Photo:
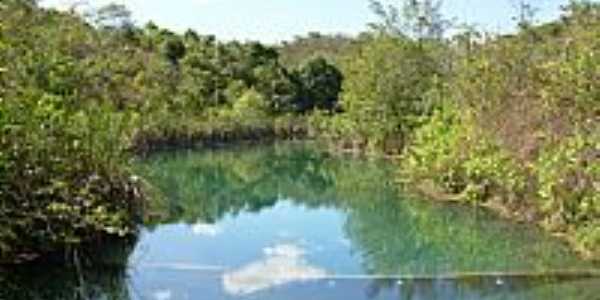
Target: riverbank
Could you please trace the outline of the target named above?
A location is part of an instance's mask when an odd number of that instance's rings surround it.
[[[151,152],[170,149],[212,147],[234,143],[257,142],[304,139],[309,138],[311,132],[306,116],[291,116],[266,117],[259,121],[234,121],[222,120],[200,121],[195,124],[184,127],[151,129],[138,132],[133,139],[130,150],[137,155],[144,155]]]
[[[566,244],[583,259],[595,262],[600,261],[600,257],[595,246],[589,247],[582,245],[581,241],[577,240],[574,232],[577,227],[572,227],[568,230],[559,231],[554,228],[548,226],[546,218],[539,208],[530,203],[530,205],[522,204],[518,206],[508,204],[499,197],[500,195],[492,195],[491,199],[481,202],[474,203],[468,200],[467,194],[456,194],[450,193],[439,185],[435,184],[432,180],[423,180],[418,184],[414,183],[413,187],[404,189],[409,193],[437,202],[480,207],[489,211],[502,218],[512,222],[526,224],[535,226],[549,233],[555,238],[562,241]],[[400,185],[406,186],[405,182]],[[526,201],[520,201],[526,203]]]
[[[291,69],[282,66],[276,49],[257,42],[221,42],[210,36],[203,36],[191,30],[180,35],[150,23],[141,28],[114,17],[128,15],[126,7],[113,5],[93,13],[97,16],[89,19],[75,11],[60,11],[41,7],[34,1],[9,0],[0,4],[0,263],[21,262],[72,249],[109,237],[125,238],[137,235],[146,200],[144,181],[130,169],[133,155],[160,148],[231,142],[255,139],[287,139],[308,134],[303,115],[313,109],[333,109],[339,91],[340,73],[324,59],[309,60],[307,65]]]
[[[592,122],[588,130],[582,129],[572,136],[554,136],[550,143],[537,138],[537,154],[522,155],[503,144],[503,140],[482,126],[474,119],[449,108],[436,114],[428,124],[417,130],[411,145],[407,147],[400,161],[399,178],[404,184],[424,188],[433,196],[437,194],[463,203],[486,206],[506,217],[519,221],[537,225],[569,242],[574,249],[586,258],[597,260],[600,256],[600,240],[598,218],[600,199],[600,160],[598,155],[600,148],[600,138]]]
[[[340,113],[327,118],[315,118],[316,126],[324,136],[342,143],[342,148],[397,154],[398,181],[405,186],[418,186],[428,181],[436,194],[467,204],[489,206],[513,219],[523,219],[533,224],[539,224],[548,231],[565,237],[578,252],[589,258],[600,258],[600,108],[597,72],[600,62],[598,51],[599,5],[585,1],[575,1],[564,8],[560,19],[543,24],[523,22],[514,33],[503,35],[468,30],[448,40],[440,35],[412,37],[409,29],[384,24],[378,33],[363,41],[341,61],[341,70],[345,76],[342,89]],[[394,15],[394,10],[381,8],[378,13],[384,21]],[[405,2],[401,8],[428,13]],[[431,23],[433,32],[440,28]]]
[[[587,144],[587,148],[572,152],[573,156],[556,158],[552,162],[555,167],[580,166],[570,170],[579,173],[562,173],[566,174],[577,174],[577,179],[556,178],[555,181],[545,183],[554,187],[545,186],[543,181],[546,175],[542,172],[558,172],[539,167],[527,165],[518,165],[508,156],[499,154],[498,149],[487,153],[479,151],[469,152],[466,139],[457,144],[442,146],[441,139],[438,135],[436,140],[421,141],[415,140],[404,149],[401,155],[369,150],[364,147],[344,147],[346,143],[336,144],[331,140],[329,149],[335,153],[359,156],[382,156],[397,166],[396,183],[406,192],[437,202],[457,203],[466,206],[476,206],[489,210],[507,220],[536,226],[565,242],[584,259],[595,261],[600,260],[600,243],[598,239],[596,219],[592,216],[595,212],[593,206],[598,203],[599,187],[598,158],[578,156],[593,149],[593,144]],[[562,208],[548,206],[548,196],[558,205],[578,200],[583,206],[571,206],[571,213]],[[544,196],[545,190],[556,194],[559,187],[561,195]],[[580,215],[579,219],[569,218],[570,214]],[[483,141],[471,137],[471,141]]]

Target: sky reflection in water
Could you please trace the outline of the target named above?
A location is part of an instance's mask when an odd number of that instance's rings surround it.
[[[279,144],[275,145],[229,148],[212,151],[187,151],[157,154],[139,163],[139,169],[163,195],[150,204],[151,213],[137,242],[114,255],[128,268],[94,268],[83,272],[40,266],[0,275],[0,299],[78,299],[83,277],[85,290],[90,299],[156,300],[207,299],[314,300],[381,299],[600,299],[600,280],[578,276],[469,276],[452,279],[438,277],[450,274],[503,272],[518,275],[523,272],[540,273],[566,269],[588,269],[594,267],[576,258],[565,246],[534,229],[500,220],[481,210],[437,204],[405,196],[393,188],[394,172],[390,163],[330,156],[305,144]]]
[[[442,206],[404,197],[391,184],[393,172],[385,162],[333,157],[314,150],[309,145],[281,145],[160,155],[152,158],[144,166],[168,197],[172,222],[163,223],[142,237],[137,249],[145,248],[137,269],[144,269],[144,263],[186,263],[196,266],[196,271],[178,275],[167,270],[140,276],[134,282],[147,289],[174,277],[178,278],[172,287],[173,299],[193,298],[199,294],[216,299],[543,299],[559,290],[576,299],[591,299],[580,293],[583,285],[588,290],[600,291],[591,279],[494,276],[456,280],[433,279],[438,276],[466,272],[542,272],[565,269],[591,267],[577,259],[560,243],[533,229],[499,220],[487,213],[462,207]],[[216,266],[221,269],[202,272],[204,266]],[[406,280],[407,276],[429,277],[425,279]]]

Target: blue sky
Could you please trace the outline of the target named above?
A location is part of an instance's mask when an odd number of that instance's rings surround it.
[[[202,34],[214,34],[221,39],[258,40],[269,43],[292,39],[296,35],[301,35],[311,31],[319,31],[325,33],[338,33],[355,34],[365,29],[367,23],[375,20],[369,9],[367,0],[158,0],[87,0],[93,6],[101,6],[111,2],[125,4],[133,13],[136,23],[143,24],[150,20],[160,25],[179,32],[191,27]],[[515,6],[518,0],[446,0],[444,10],[447,15],[491,31],[506,31],[513,25],[509,18],[517,13]],[[555,18],[559,15],[559,5],[568,3],[568,0],[529,0],[536,6],[541,8],[537,18],[543,20]],[[42,4],[48,6],[63,7],[79,0],[43,0]],[[387,2],[398,3],[398,0],[388,0]]]

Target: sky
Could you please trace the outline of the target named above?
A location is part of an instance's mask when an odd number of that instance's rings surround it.
[[[151,20],[160,26],[165,27],[177,32],[182,32],[189,28],[193,29],[202,34],[212,34],[223,40],[256,40],[268,43],[275,43],[314,31],[325,33],[339,33],[353,35],[365,30],[368,23],[377,20],[369,9],[368,0],[111,0],[86,0],[88,4],[98,7],[112,2],[125,5],[132,11],[135,22],[142,25]],[[517,13],[516,5],[519,0],[445,0],[444,5],[444,12],[447,16],[456,18],[460,22],[476,25],[481,29],[497,32],[508,32],[515,24],[509,19]],[[541,21],[545,21],[557,18],[560,13],[559,7],[569,2],[568,0],[530,0],[536,7],[540,8],[536,18]],[[42,6],[64,8],[82,0],[41,0]],[[383,3],[399,3],[399,0],[387,0]]]

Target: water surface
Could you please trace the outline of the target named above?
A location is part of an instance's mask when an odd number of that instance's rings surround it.
[[[282,299],[341,299],[600,299],[600,280],[568,274],[546,276],[562,270],[587,269],[594,267],[576,258],[563,244],[532,228],[503,221],[484,211],[456,206],[442,205],[406,196],[394,187],[395,171],[389,162],[332,156],[310,145],[286,143],[273,145],[228,147],[223,149],[158,153],[140,162],[139,170],[155,187],[156,198],[149,206],[151,213],[137,241],[121,256],[127,267],[122,269],[98,268],[76,272],[48,270],[42,274],[31,269],[4,279],[5,286],[22,286],[13,296],[33,299],[37,295],[45,295],[41,299],[75,299],[84,295],[97,299]]]

